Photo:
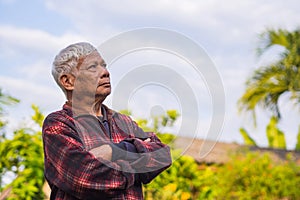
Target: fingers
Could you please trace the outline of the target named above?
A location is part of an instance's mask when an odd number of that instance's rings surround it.
[[[146,138],[148,139],[144,140],[144,142],[151,142],[151,139],[150,138]]]

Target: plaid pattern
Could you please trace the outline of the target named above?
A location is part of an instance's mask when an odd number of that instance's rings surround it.
[[[105,107],[111,134],[108,133],[96,117],[89,115],[84,115],[74,119],[72,115],[71,107],[65,103],[62,110],[52,113],[46,117],[43,126],[43,137],[45,160],[45,176],[51,188],[51,199],[59,200],[94,199],[105,199],[124,200],[143,199],[142,187],[142,183],[148,183],[160,173],[171,165],[171,159],[169,147],[161,142],[153,133],[144,133],[131,118],[111,110]],[[119,160],[112,162],[94,156],[89,150],[104,144],[118,143],[123,140],[133,143],[141,156],[137,160],[131,163],[125,160]],[[150,138],[152,142],[144,142],[144,138]]]

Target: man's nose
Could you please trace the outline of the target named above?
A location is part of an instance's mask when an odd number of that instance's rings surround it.
[[[110,75],[108,70],[106,69],[108,68],[102,68],[101,72],[100,73],[100,78],[109,78]]]

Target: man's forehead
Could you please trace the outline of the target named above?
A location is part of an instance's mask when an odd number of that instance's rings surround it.
[[[80,57],[78,61],[77,66],[76,68],[79,69],[83,66],[81,65],[88,65],[92,63],[99,63],[97,64],[105,62],[102,58],[98,51],[96,51],[96,50],[89,54],[90,55]]]

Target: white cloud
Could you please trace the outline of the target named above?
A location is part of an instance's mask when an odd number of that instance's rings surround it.
[[[250,48],[254,48],[253,42],[256,42],[257,34],[269,27],[280,27],[292,29],[297,28],[300,17],[300,10],[296,0],[282,1],[278,0],[274,1],[239,1],[235,0],[219,1],[195,1],[191,0],[185,1],[176,0],[150,1],[103,1],[91,0],[86,2],[75,0],[71,2],[69,1],[48,0],[47,4],[49,8],[69,17],[81,33],[101,42],[100,37],[109,38],[113,35],[131,29],[139,27],[160,27],[178,31],[197,41],[212,53],[218,52],[226,55],[231,53],[246,54],[245,49]]]
[[[54,56],[59,52],[59,50],[72,43],[84,40],[80,35],[70,34],[67,33],[61,36],[55,36],[43,31],[35,29],[20,28],[13,26],[0,25],[0,39],[2,47],[0,51],[1,51],[2,62],[1,67],[1,87],[9,91],[13,95],[29,103],[36,103],[43,106],[54,105],[57,98],[59,99],[59,87],[56,92],[53,88],[54,82],[51,76],[51,67]],[[21,61],[16,65],[12,62],[19,59],[20,57]],[[9,70],[12,71],[10,75],[4,76]],[[26,63],[22,63],[22,61],[29,57],[29,59]]]
[[[77,35],[67,33],[61,36],[55,36],[43,31],[36,29],[21,28],[10,25],[0,25],[0,29],[1,55],[1,73],[0,77],[1,81],[1,87],[6,90],[12,95],[20,99],[23,105],[29,106],[34,103],[43,107],[48,110],[53,109],[64,102],[62,93],[58,87],[54,86],[55,84],[51,76],[51,67],[54,56],[58,53],[58,51],[73,42],[82,41],[84,37]],[[17,64],[14,62],[18,61]]]
[[[79,35],[67,33],[61,36],[55,36],[43,31],[36,29],[21,28],[10,25],[0,25],[0,41],[2,46],[1,51],[2,57],[6,56],[10,59],[20,55],[30,55],[30,54],[34,55],[38,58],[42,56],[46,57],[50,55],[58,52],[58,50],[72,43],[80,41],[85,40],[85,38]]]
[[[64,101],[63,93],[59,91],[61,89],[53,87],[52,87],[48,85],[42,85],[37,82],[33,82],[32,80],[21,79],[13,78],[15,77],[0,76],[1,82],[1,87],[2,87],[11,95],[21,100],[21,103],[26,104],[29,108],[32,103],[36,104],[40,106],[47,111],[51,110],[56,109],[58,105],[62,105]]]

